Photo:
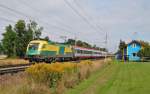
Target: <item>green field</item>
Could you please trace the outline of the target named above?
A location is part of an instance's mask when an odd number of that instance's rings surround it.
[[[75,87],[75,88],[68,90],[67,91],[65,94],[150,94],[150,63],[146,62],[148,63],[123,63],[117,62],[115,63],[105,67],[94,73],[93,73],[89,79],[84,81],[80,84]]]

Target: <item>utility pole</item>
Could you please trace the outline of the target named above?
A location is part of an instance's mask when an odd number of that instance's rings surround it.
[[[78,45],[77,44],[77,37],[75,33],[75,42],[74,46]]]
[[[67,36],[60,36],[60,38],[62,38],[66,44],[67,38]]]
[[[107,51],[107,45],[108,37],[107,32],[106,30],[105,42],[105,48]],[[106,63],[107,56],[107,52],[106,50],[105,57],[105,61]]]

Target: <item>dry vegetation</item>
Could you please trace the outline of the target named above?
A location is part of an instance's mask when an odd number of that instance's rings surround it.
[[[25,73],[23,73],[11,76],[0,76],[0,94],[12,94],[12,92],[15,94],[61,94],[69,88],[72,88],[77,85],[82,81],[86,79],[95,71],[99,70],[104,63],[103,61],[99,60],[95,61],[82,61],[79,63],[65,63],[43,64],[38,64],[34,65],[27,69]]]
[[[11,93],[16,94],[50,94],[49,91],[50,90],[46,87],[44,86],[46,85],[39,84],[41,85],[33,83],[29,83],[29,81],[27,79],[27,75],[24,73],[20,73],[12,76],[10,75],[6,75],[0,76],[0,94],[13,94]]]
[[[28,63],[28,61],[23,59],[0,59],[0,65],[7,65],[20,64],[24,64]]]

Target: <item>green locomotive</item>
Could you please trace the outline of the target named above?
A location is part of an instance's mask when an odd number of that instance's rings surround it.
[[[68,45],[60,44],[49,41],[41,40],[34,40],[32,41],[28,44],[28,45],[26,53],[26,55],[30,62],[34,61],[37,62],[52,62],[52,61],[57,59],[58,60],[62,60],[66,59],[67,60],[72,59],[73,55],[73,51],[72,46]]]

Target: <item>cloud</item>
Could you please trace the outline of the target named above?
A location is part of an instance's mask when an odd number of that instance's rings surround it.
[[[26,16],[20,15],[7,10],[0,7],[0,17],[4,17],[10,20],[16,21],[19,19],[24,19],[28,21],[29,19],[33,19],[38,22],[38,24],[44,27],[43,36],[49,35],[51,40],[58,41],[64,41],[58,36],[66,36],[69,38],[74,38],[76,34],[78,39],[80,39],[89,42],[93,44],[97,44],[99,46],[106,46],[102,42],[104,41],[106,32],[108,32],[108,37],[109,35],[108,42],[108,47],[111,51],[115,51],[120,39],[125,40],[133,39],[134,37],[133,32],[138,32],[138,33],[137,37],[143,40],[150,41],[150,39],[148,36],[150,33],[149,29],[150,23],[150,7],[149,5],[150,1],[148,0],[76,0],[82,8],[76,5],[74,0],[68,0],[71,4],[74,7],[78,10],[80,14],[86,17],[95,28],[98,26],[103,29],[98,29],[96,30],[94,29],[80,17],[70,8],[65,4],[64,0],[12,0],[14,1],[6,0],[0,0],[1,4],[5,5],[11,8],[24,13]],[[14,23],[1,20],[0,23],[0,33],[4,33],[4,27],[9,24],[14,24]],[[2,39],[2,36],[0,36],[0,39]]]

